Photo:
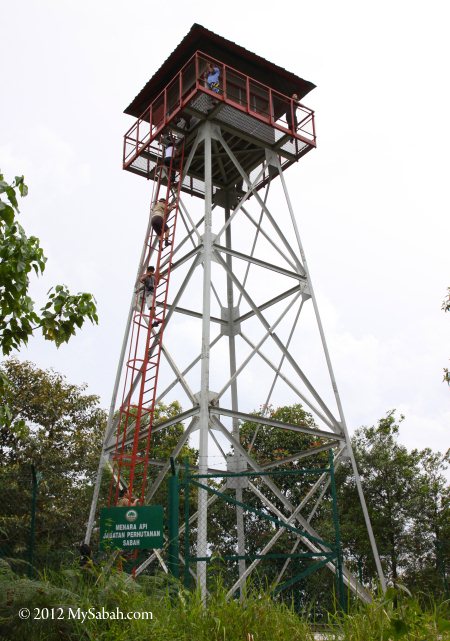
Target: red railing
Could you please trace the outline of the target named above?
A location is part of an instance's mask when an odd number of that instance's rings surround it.
[[[142,114],[125,134],[123,160],[124,168],[129,166],[192,99],[199,91],[203,92],[251,116],[289,136],[297,138],[312,146],[316,146],[316,139],[314,123],[314,112],[293,98],[285,95],[253,79],[239,71],[201,52],[197,51]],[[204,75],[208,62],[220,68],[219,92],[212,91],[207,85]]]

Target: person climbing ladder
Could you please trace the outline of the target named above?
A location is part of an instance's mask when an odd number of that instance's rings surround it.
[[[151,224],[153,229],[160,239],[162,241],[164,233],[164,246],[166,247],[172,244],[169,238],[170,230],[166,222],[163,229],[164,216],[166,212],[168,215],[176,206],[176,199],[166,205],[166,199],[160,197],[154,204],[151,211]]]
[[[155,270],[154,266],[148,266],[147,271],[141,276],[139,280],[143,284],[146,303],[148,308],[150,309],[152,304],[152,300],[155,287]]]
[[[177,141],[170,132],[161,137],[161,144],[163,147],[163,161],[164,165],[167,169],[167,172],[170,172],[170,181],[172,188],[177,186],[176,174],[177,154]]]

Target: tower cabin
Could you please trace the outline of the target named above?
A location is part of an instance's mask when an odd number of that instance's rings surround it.
[[[155,168],[162,155],[161,138],[169,133],[178,140],[184,139],[184,159],[188,158],[193,148],[199,125],[207,119],[218,126],[225,141],[251,180],[271,150],[279,157],[283,171],[316,146],[314,112],[301,102],[315,85],[195,23],[188,33],[126,109],[125,113],[137,119],[124,136],[123,168],[149,179],[155,178]],[[212,180],[213,196],[219,190],[230,190],[243,183],[239,170],[213,139],[212,156]],[[182,192],[205,198],[204,157],[201,144],[194,151],[181,187]],[[218,81],[212,89],[207,82],[207,69],[210,64],[219,69]],[[272,179],[273,172],[267,171],[260,176],[254,188],[259,189]]]

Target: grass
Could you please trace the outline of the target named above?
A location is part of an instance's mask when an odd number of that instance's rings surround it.
[[[203,607],[199,593],[186,591],[179,583],[162,575],[144,576],[131,582],[125,574],[103,567],[84,572],[77,567],[42,574],[38,580],[31,580],[14,574],[7,563],[0,560],[0,640],[17,641],[206,641],[314,641],[314,626],[307,617],[303,618],[290,607],[250,588],[244,605],[234,600],[226,600],[226,590],[219,583],[210,595],[207,608]],[[443,641],[450,640],[449,604],[445,602],[422,607],[414,598],[391,591],[368,605],[356,604],[347,615],[339,612],[330,614],[327,634],[329,638],[341,641]],[[95,618],[103,609],[108,612],[152,612],[152,620],[133,619],[125,620]],[[18,615],[20,608],[27,608],[34,615],[38,608],[45,618],[38,620],[21,620]],[[70,608],[86,612],[86,620],[69,619]]]

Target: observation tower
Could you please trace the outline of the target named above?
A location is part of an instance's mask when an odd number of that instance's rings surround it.
[[[316,147],[314,112],[302,102],[315,85],[195,23],[192,28],[124,112],[135,119],[124,138],[123,168],[149,181],[152,193],[135,281],[130,284],[131,299],[86,537],[90,542],[104,467],[111,468],[109,504],[116,505],[120,488],[143,504],[151,504],[188,443],[198,448],[198,463],[185,468],[192,481],[185,494],[196,488],[196,500],[186,508],[187,520],[179,529],[182,553],[178,555],[186,577],[193,575],[205,596],[208,588],[207,568],[212,558],[219,555],[230,576],[229,596],[236,595],[257,567],[263,572],[266,559],[278,560],[275,585],[281,590],[321,567],[329,567],[351,590],[369,602],[370,595],[342,561],[339,548],[327,543],[314,519],[335,504],[329,497],[334,485],[334,469],[346,458],[350,458],[381,584],[384,580],[301,239],[299,222],[287,189],[286,172],[295,180],[296,163]],[[152,446],[156,434],[163,439],[173,425],[183,426],[167,457],[156,456]],[[158,403],[169,404],[176,399],[183,409],[171,417],[155,419]],[[258,518],[270,520],[270,536],[259,546],[253,535]],[[214,522],[215,535],[211,535],[211,512],[223,500],[226,504],[227,524]],[[161,237],[151,226],[151,210],[159,200],[163,216]],[[302,405],[302,420],[283,417],[272,408]],[[165,568],[164,549],[139,562],[134,573],[143,572],[157,557]],[[142,292],[142,278],[150,264],[154,269],[154,292]],[[286,488],[281,480],[284,472],[300,475]],[[287,581],[288,567],[295,562],[305,564]],[[217,548],[217,529],[226,528],[219,537],[229,553]],[[259,440],[276,444],[262,455]],[[313,480],[303,481],[309,469],[318,472]],[[289,449],[276,445],[289,434]]]

